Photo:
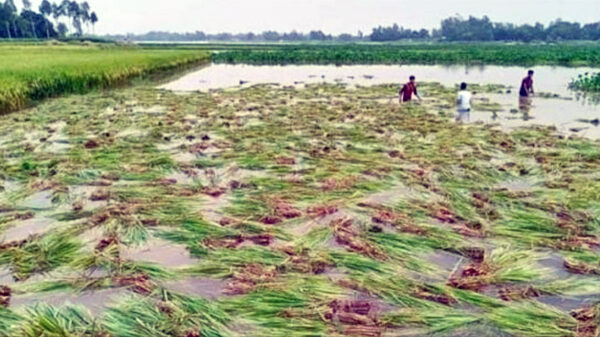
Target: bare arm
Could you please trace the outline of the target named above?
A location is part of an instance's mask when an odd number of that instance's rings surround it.
[[[414,92],[415,96],[420,100],[418,101],[422,101],[422,100],[418,93],[416,86],[414,88]]]

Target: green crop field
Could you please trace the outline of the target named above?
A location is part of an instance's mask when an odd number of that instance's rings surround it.
[[[600,66],[600,45],[596,43],[568,44],[511,44],[489,43],[443,43],[415,44],[289,44],[275,45],[271,44],[239,45],[216,45],[204,46],[200,48],[212,48],[220,51],[213,55],[214,62],[223,63],[272,64],[485,64],[508,65],[555,65],[578,66]]]
[[[66,45],[52,46],[40,44],[0,44],[0,114],[27,106],[29,102],[67,93],[83,93],[95,88],[104,88],[125,83],[131,78],[163,70],[167,70],[208,61],[209,57],[208,53],[194,50],[178,50],[174,49],[146,50],[139,48],[128,48],[109,45]]]
[[[455,123],[456,88],[436,83],[419,83],[423,101],[398,105],[396,83],[350,87],[342,83],[297,85],[261,84],[183,94],[158,88],[155,80],[109,90],[93,90],[126,83],[133,77],[208,61],[212,50],[216,62],[299,63],[475,62],[475,56],[485,63],[598,64],[598,48],[588,44],[570,48],[478,45],[416,46],[230,45],[121,47],[106,45],[0,45],[0,99],[6,112],[36,102],[40,103],[0,117],[0,337],[265,337],[409,337],[597,337],[600,332],[600,147],[598,141],[563,133],[550,125],[503,129],[485,124]],[[502,84],[470,85],[471,91],[509,99],[515,92]],[[493,99],[474,99],[474,112],[496,113],[499,105]],[[546,100],[563,100],[557,95],[537,93]]]

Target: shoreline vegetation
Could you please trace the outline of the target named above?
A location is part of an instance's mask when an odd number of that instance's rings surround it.
[[[13,116],[0,116],[0,232],[5,239],[0,245],[0,336],[88,336],[135,337],[158,336],[273,336],[277,337],[418,335],[423,336],[562,336],[587,337],[600,326],[600,260],[600,148],[596,141],[560,135],[551,127],[520,128],[509,134],[487,126],[454,124],[455,89],[427,82],[423,87],[429,94],[421,104],[396,105],[380,99],[397,91],[395,84],[352,89],[336,84],[309,85],[301,89],[273,85],[181,95],[146,85],[55,99]]]
[[[591,92],[600,92],[600,73],[587,73],[581,75],[570,84],[570,88],[577,90]]]
[[[0,114],[11,112],[28,106],[43,99],[65,94],[80,94],[96,89],[108,88],[125,84],[133,79],[152,74],[210,62],[210,52],[179,49],[146,49],[133,46],[117,46],[113,44],[96,44],[92,43],[72,44],[22,44],[0,43]]]
[[[582,66],[600,66],[600,44],[591,43],[575,44],[510,44],[488,43],[438,43],[428,44],[415,43],[411,44],[349,44],[345,45],[333,44],[265,45],[236,46],[232,47],[223,46],[219,52],[213,54],[213,63],[240,63],[274,65],[298,64],[467,64],[518,65],[528,66],[541,65]]]
[[[19,110],[43,99],[69,93],[84,93],[97,88],[107,88],[124,84],[132,79],[155,73],[178,69],[209,62],[235,64],[272,65],[307,64],[343,65],[362,64],[462,64],[523,65],[600,66],[600,46],[593,43],[568,43],[531,45],[525,44],[475,43],[457,43],[361,44],[231,44],[225,43],[213,44],[174,44],[144,43],[136,45],[71,40],[67,42],[39,42],[0,43],[0,114]],[[591,76],[577,79],[571,84],[574,90],[598,91],[597,80]]]

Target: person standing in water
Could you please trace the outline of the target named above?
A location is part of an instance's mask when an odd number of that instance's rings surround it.
[[[400,98],[400,104],[411,101],[413,93],[421,102],[421,99],[417,91],[416,79],[415,76],[410,76],[409,81],[409,82],[404,85],[403,86],[399,92]]]
[[[523,79],[520,90],[520,96],[523,97],[529,97],[533,95],[534,95],[533,82],[533,77],[534,73],[533,69],[528,71],[528,76]]]
[[[460,91],[458,94],[457,104],[458,106],[458,114],[456,118],[456,122],[469,122],[470,118],[471,106],[472,95],[467,89],[467,84],[463,82],[460,87]]]
[[[522,113],[527,114],[530,112],[532,105],[531,96],[534,96],[533,81],[534,70],[528,70],[528,76],[522,80],[519,97],[519,109]]]

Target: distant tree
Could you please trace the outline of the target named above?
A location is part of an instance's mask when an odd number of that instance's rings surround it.
[[[582,33],[583,39],[590,40],[600,40],[600,22],[595,23],[587,24],[582,28]]]
[[[68,32],[68,28],[65,23],[62,23],[62,22],[58,24],[57,28],[59,35],[63,37],[66,36],[67,32]]]
[[[312,40],[322,41],[329,40],[332,38],[331,35],[327,35],[320,30],[318,31],[311,31],[309,34],[309,39]]]
[[[17,8],[14,2],[14,0],[6,0],[5,5],[4,4],[5,8],[6,9],[13,13],[17,13]]]
[[[353,40],[355,38],[350,34],[344,33],[342,34],[341,34],[336,38],[340,41],[345,42],[349,42]]]
[[[215,35],[215,39],[221,41],[229,41],[233,40],[233,35],[230,33],[219,33]]]
[[[293,32],[282,34],[284,35],[280,38],[283,40],[288,41],[301,41],[306,39],[305,35],[294,30]]]
[[[87,1],[86,1],[81,4],[80,9],[79,15],[82,22],[87,28],[88,34],[89,32],[89,24],[91,20],[90,13],[90,6]]]
[[[81,17],[81,9],[79,4],[75,1],[69,1],[67,0],[68,3],[67,8],[67,14],[71,21],[73,29],[75,30],[77,35],[81,36],[82,34]]]
[[[39,7],[39,11],[42,16],[44,16],[46,25],[45,29],[47,38],[50,38],[50,28],[48,24],[48,20],[52,13],[52,7],[51,3],[47,0],[43,0]]]
[[[572,23],[564,21],[559,19],[552,23],[551,23],[547,29],[547,39],[552,40],[576,40],[582,38],[581,29],[581,25],[578,23]]]
[[[370,36],[370,41],[394,41],[406,39],[424,39],[429,37],[429,33],[427,30],[423,29],[419,31],[415,31],[401,27],[395,24],[390,27],[384,27],[380,26],[376,28],[374,28]]]
[[[61,20],[63,18],[67,18],[67,23],[68,21],[67,10],[69,5],[69,1],[68,0],[64,0],[59,4],[52,3],[53,11],[53,17],[57,25],[57,30],[59,24],[62,23]],[[67,33],[68,31],[68,27],[65,23],[64,25],[67,29]],[[64,36],[66,35],[66,31],[65,34],[61,34]]]
[[[494,39],[494,25],[486,15],[481,20],[472,16],[465,20],[459,16],[448,18],[443,20],[441,24],[441,34],[446,40],[453,41],[490,41]]]
[[[6,0],[4,7],[5,11],[8,13],[7,28],[9,35],[9,39],[12,35],[12,37],[19,37],[19,32],[18,27],[16,24],[16,20],[17,8],[13,0]]]
[[[22,0],[23,7],[24,11],[31,11],[31,7],[32,5],[30,1],[28,0]],[[34,26],[34,21],[29,21],[31,30],[32,33],[34,38],[37,38],[36,30]]]
[[[46,36],[47,38],[57,36],[52,25],[45,16],[30,10],[23,10],[20,15],[19,20],[23,26],[23,31],[25,31],[27,26],[27,34],[23,34],[22,38],[23,37],[41,37]]]
[[[266,31],[262,33],[262,36],[265,41],[277,41],[281,40],[280,34],[278,32],[274,31]]]
[[[95,25],[98,21],[98,18],[96,12],[91,12],[90,17],[90,21],[92,25],[93,31],[94,35],[95,33]]]

